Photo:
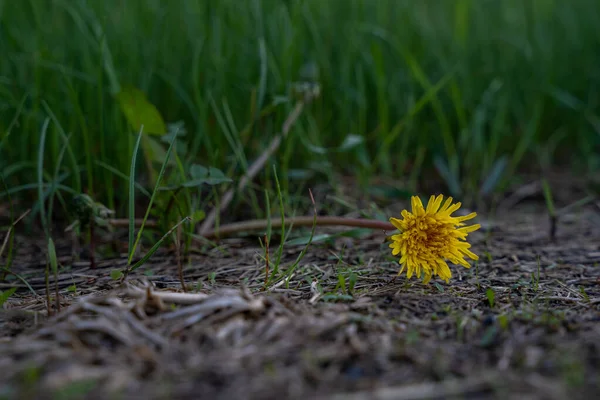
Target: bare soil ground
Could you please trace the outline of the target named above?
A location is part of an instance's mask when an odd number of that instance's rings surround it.
[[[404,275],[393,280],[399,268],[380,234],[355,239],[339,238],[330,243],[313,244],[289,281],[263,290],[265,264],[256,239],[224,239],[218,248],[199,250],[185,269],[185,277],[192,290],[182,295],[172,251],[158,254],[121,286],[110,277],[110,270],[124,266],[123,259],[103,260],[94,271],[86,262],[71,263],[68,241],[59,246],[63,268],[59,280],[61,313],[45,318],[44,252],[34,246],[19,249],[14,270],[27,278],[36,295],[17,280],[3,285],[2,289],[19,284],[20,290],[5,304],[0,323],[0,396],[7,398],[102,398],[321,399],[475,399],[508,398],[553,399],[600,398],[600,213],[596,205],[573,211],[558,219],[555,241],[549,238],[549,221],[543,204],[520,204],[495,219],[481,214],[482,229],[469,236],[475,252],[481,256],[478,264],[469,270],[456,266],[451,282],[425,285],[416,280],[407,281]],[[285,246],[280,269],[293,265],[303,246]],[[340,275],[348,286],[351,272],[358,276],[352,294],[339,288]]]

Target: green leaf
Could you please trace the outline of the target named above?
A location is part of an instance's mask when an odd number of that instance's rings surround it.
[[[458,177],[453,173],[451,169],[448,165],[445,159],[444,159],[437,154],[434,158],[434,165],[436,169],[445,182],[452,196],[456,197],[460,196],[462,192]]]
[[[490,194],[500,181],[501,176],[502,177],[506,167],[508,164],[508,158],[505,156],[501,156],[493,165],[488,175],[482,185],[480,190],[480,194],[485,195]]]
[[[195,224],[203,220],[205,220],[204,219],[206,215],[204,211],[202,210],[195,210],[191,217],[191,223],[194,224]]]
[[[122,88],[120,92],[115,95],[122,111],[133,130],[139,131],[142,125],[144,126],[144,132],[148,134],[157,135],[163,135],[167,133],[167,129],[163,119],[156,107],[148,101],[147,97],[142,91],[132,86]]]
[[[8,299],[11,296],[15,293],[17,289],[15,286],[4,291],[1,291],[0,294],[0,307],[4,306],[3,305]]]
[[[546,203],[548,211],[551,216],[555,216],[556,212],[553,199],[552,191],[546,179],[542,179],[543,193]]]
[[[51,237],[48,240],[48,256],[51,266],[53,274],[57,275],[58,271],[58,265],[56,252],[54,243]]]
[[[128,195],[129,193],[128,210],[129,228],[128,239],[129,263],[133,255],[133,250],[135,234],[135,170],[138,152],[142,135],[142,130],[140,129],[134,148],[130,168],[129,182],[129,186]]]
[[[305,137],[301,136],[300,139],[303,145],[310,151],[315,154],[322,155],[329,153],[342,152],[346,152],[355,148],[363,144],[365,138],[359,135],[349,134],[344,139],[341,145],[337,147],[329,148],[324,147],[311,144]]]
[[[349,286],[348,290],[351,294],[354,290],[356,284],[357,278],[357,274],[353,272],[351,272],[349,278]]]
[[[343,275],[339,273],[338,278],[338,286],[342,291],[343,293],[347,293],[347,291],[345,279]]]
[[[366,228],[358,228],[333,234],[323,234],[315,235],[312,240],[312,243],[317,243],[335,239],[336,238],[341,237],[360,238],[367,235],[371,234],[373,230]],[[286,240],[286,245],[304,245],[310,242],[310,236],[303,236],[287,241]]]
[[[231,182],[232,180],[230,178],[226,177],[224,173],[220,170],[216,168],[212,167],[207,168],[201,165],[193,164],[190,168],[190,175],[192,179],[196,179],[200,180],[203,179],[207,179],[211,180],[215,182],[219,181],[226,182]]]
[[[382,197],[388,199],[408,199],[412,196],[413,192],[407,189],[399,188],[391,186],[385,185],[372,185],[367,188],[367,192],[372,195]]]
[[[287,241],[286,244],[291,246],[294,245],[305,245],[311,241],[309,236],[304,236],[306,237],[301,237]],[[328,234],[321,234],[319,235],[315,235],[312,240],[312,243],[316,243],[320,242],[325,241],[332,238],[332,235]]]
[[[212,167],[207,168],[201,165],[193,164],[190,168],[190,175],[192,179],[182,183],[174,185],[163,186],[158,190],[173,190],[181,188],[192,188],[201,186],[205,184],[210,185],[215,185],[232,182],[232,179],[226,177],[222,171],[216,168]]]
[[[112,270],[110,274],[111,279],[116,280],[122,279],[123,275],[122,271],[118,270],[114,269],[116,270]]]
[[[153,191],[148,205],[141,225],[138,231],[137,236],[133,245],[133,248],[130,248],[129,252],[128,264],[130,264],[132,260],[133,255],[137,246],[141,239],[143,230],[148,217],[150,214],[153,203],[161,181],[163,177],[166,167],[168,161],[175,141],[173,140],[170,145],[167,151],[164,162],[163,162]],[[131,227],[131,220],[130,225]]]
[[[67,291],[71,293],[75,293],[77,289],[75,284],[73,284],[67,287]]]
[[[159,248],[162,244],[169,236],[175,229],[183,223],[189,221],[190,219],[189,217],[185,217],[168,231],[147,253],[144,257],[134,264],[128,271],[134,271],[145,263]]]
[[[192,164],[190,167],[190,176],[194,179],[199,179],[208,176],[208,168],[198,164]]]
[[[160,164],[162,164],[166,158],[167,151],[164,146],[159,139],[149,136],[144,136],[141,144],[147,159],[149,159],[153,162]],[[175,165],[175,159],[169,159],[167,165]]]
[[[347,135],[342,143],[338,149],[338,151],[343,152],[348,151],[357,147],[363,144],[365,140],[363,136],[352,134],[348,134],[350,135]]]
[[[508,329],[509,325],[509,321],[507,315],[505,314],[503,314],[498,316],[498,322],[501,328],[504,330]]]

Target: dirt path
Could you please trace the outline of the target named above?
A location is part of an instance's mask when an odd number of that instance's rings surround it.
[[[129,287],[120,287],[108,276],[111,269],[122,266],[122,261],[106,260],[94,271],[81,262],[61,274],[62,305],[71,307],[49,320],[31,310],[43,310],[43,278],[29,280],[41,296],[35,297],[23,287],[7,306],[29,309],[30,313],[3,311],[0,350],[0,396],[11,398],[81,398],[116,398],[109,393],[119,393],[124,398],[194,398],[235,399],[328,398],[351,399],[498,398],[514,397],[543,399],[594,398],[600,391],[600,212],[591,207],[560,218],[555,242],[548,239],[549,226],[546,216],[524,206],[498,220],[484,221],[484,229],[471,234],[474,251],[481,256],[478,265],[468,270],[454,267],[450,284],[441,283],[424,286],[416,280],[407,282],[404,276],[391,280],[399,269],[380,236],[357,239],[342,238],[312,246],[287,285],[282,284],[265,293],[261,291],[264,280],[263,251],[247,240],[228,239],[218,248],[195,255],[184,276],[197,290],[186,296],[173,294],[179,287],[172,254],[154,256],[152,267],[140,270]],[[40,266],[31,251],[22,252],[17,264],[24,274]],[[292,264],[303,247],[289,245],[284,251],[281,269]],[[357,278],[352,295],[336,288],[342,275],[347,288],[354,274]],[[144,290],[145,278],[155,286],[152,290]]]

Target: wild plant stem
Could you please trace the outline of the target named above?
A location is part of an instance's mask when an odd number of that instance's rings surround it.
[[[342,226],[364,228],[379,230],[390,232],[397,229],[389,222],[377,220],[352,218],[333,216],[317,216],[316,226]],[[204,238],[221,238],[234,235],[241,232],[266,229],[269,223],[267,219],[262,219],[258,220],[250,220],[234,223],[222,225],[216,230],[210,230],[200,236]],[[314,221],[312,216],[301,216],[299,217],[291,217],[285,219],[285,226],[312,226]],[[112,219],[108,222],[114,226],[127,226],[128,220]],[[271,228],[279,228],[282,224],[281,220],[271,220]],[[154,221],[146,221],[146,226],[155,228],[158,224]]]

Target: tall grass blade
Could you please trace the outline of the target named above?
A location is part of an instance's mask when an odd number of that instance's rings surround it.
[[[133,257],[134,251],[135,227],[135,171],[137,159],[138,152],[143,132],[143,124],[140,128],[132,156],[131,163],[129,178],[129,233],[128,237],[129,237],[128,247],[129,251],[128,260],[128,264],[130,264]]]
[[[136,239],[129,257],[129,263],[131,262],[132,254],[134,253],[137,246],[141,238],[144,227],[146,222],[148,218],[153,204],[155,196],[158,191],[163,176],[170,157],[171,152],[176,141],[176,134],[172,139],[167,152],[165,159],[163,163],[155,184],[155,187],[153,191],[148,205],[141,225],[138,231]]]
[[[147,252],[145,256],[141,258],[141,259],[128,269],[126,273],[132,272],[144,264],[160,247],[165,240],[183,223],[192,219],[186,216],[174,226],[166,233],[162,236],[160,240],[152,246],[152,248]]]
[[[49,238],[49,231],[46,212],[44,206],[44,198],[45,198],[43,190],[44,184],[43,172],[44,166],[44,151],[47,132],[49,126],[50,120],[48,116],[44,122],[42,127],[40,140],[38,149],[37,172],[38,201],[41,221],[43,229],[47,238]]]

